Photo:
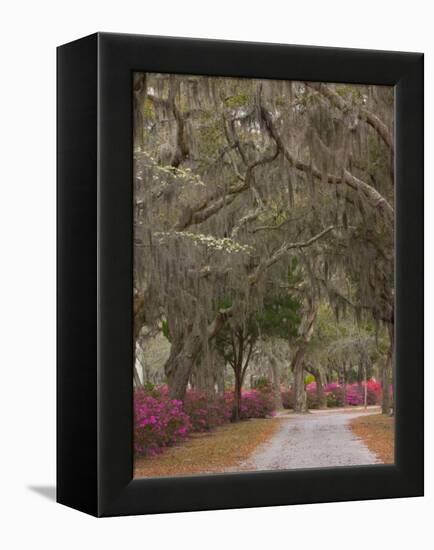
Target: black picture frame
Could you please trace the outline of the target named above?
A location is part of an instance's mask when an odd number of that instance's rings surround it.
[[[419,496],[423,495],[423,54],[391,52],[98,33],[57,48],[58,141],[58,237],[57,466],[57,502],[97,516],[108,516]],[[396,431],[395,464],[153,479],[133,479],[132,434],[132,365],[133,356],[132,315],[133,254],[132,249],[132,73],[136,71],[392,85],[396,91],[396,339]]]

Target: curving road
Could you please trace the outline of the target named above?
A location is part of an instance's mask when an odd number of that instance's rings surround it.
[[[354,418],[365,415],[363,411],[338,412],[334,411],[319,411],[302,415],[290,414],[282,416],[280,429],[270,440],[259,447],[248,460],[240,464],[239,469],[245,471],[329,467],[376,464],[381,462],[351,430],[349,426],[349,421]],[[367,414],[373,414],[372,410]]]

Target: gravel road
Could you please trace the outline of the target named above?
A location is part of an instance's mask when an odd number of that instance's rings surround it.
[[[365,412],[341,412],[319,411],[308,414],[300,415],[291,414],[281,417],[281,427],[271,440],[260,446],[247,461],[241,463],[239,469],[244,471],[328,467],[375,464],[381,462],[367,447],[364,443],[353,434],[349,426],[349,421],[354,418],[365,415]]]

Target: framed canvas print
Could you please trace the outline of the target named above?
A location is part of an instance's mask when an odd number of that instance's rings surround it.
[[[414,496],[423,495],[423,54],[247,43],[98,33],[58,48],[58,502],[97,516],[106,516]]]

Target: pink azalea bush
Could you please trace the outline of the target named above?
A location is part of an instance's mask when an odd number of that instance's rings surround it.
[[[161,452],[164,448],[175,444],[185,439],[190,433],[210,431],[216,427],[230,421],[233,407],[233,392],[225,392],[225,394],[210,398],[206,393],[198,390],[188,390],[184,402],[170,399],[167,386],[161,386],[157,388],[152,387],[136,389],[134,396],[134,442],[136,455],[152,456]],[[242,392],[241,405],[241,419],[263,418],[274,415],[274,403],[273,394],[267,389],[257,389]]]
[[[346,385],[345,404],[351,406],[360,406],[364,404],[364,397],[365,385],[363,381],[361,385],[356,383]],[[382,395],[381,384],[374,380],[368,380],[367,385],[367,405],[376,405],[380,404]],[[343,386],[329,388],[330,384],[325,387],[326,394],[330,392],[341,407],[344,403],[344,391]]]
[[[152,395],[141,388],[135,391],[134,400],[134,437],[135,453],[142,455],[147,455],[151,456],[159,453],[162,449],[186,438],[191,429],[190,418],[184,413],[182,402],[177,400],[172,400],[165,396],[157,393]]]
[[[344,392],[344,386],[336,382],[332,382],[324,386],[324,391],[328,408],[329,407],[358,406],[364,405],[364,382],[360,384],[356,383],[346,385]],[[382,393],[381,384],[374,380],[368,380],[367,385],[367,405],[377,405],[381,403]],[[314,409],[319,407],[317,390],[315,381],[306,385],[307,405],[309,409]],[[292,389],[282,391],[282,400],[284,408],[289,409],[294,408],[294,398]]]
[[[269,416],[273,416],[274,414],[275,405],[273,393],[267,389],[262,390],[256,389],[248,391],[243,391],[241,399],[240,415],[242,419],[253,418],[265,418]]]
[[[294,407],[294,394],[291,388],[281,390],[281,394],[282,404],[285,409],[293,409]]]
[[[232,396],[228,393],[210,398],[205,392],[198,390],[191,390],[187,392],[184,402],[184,410],[189,417],[192,431],[195,432],[202,432],[209,431],[218,426],[230,421],[232,410]]]

